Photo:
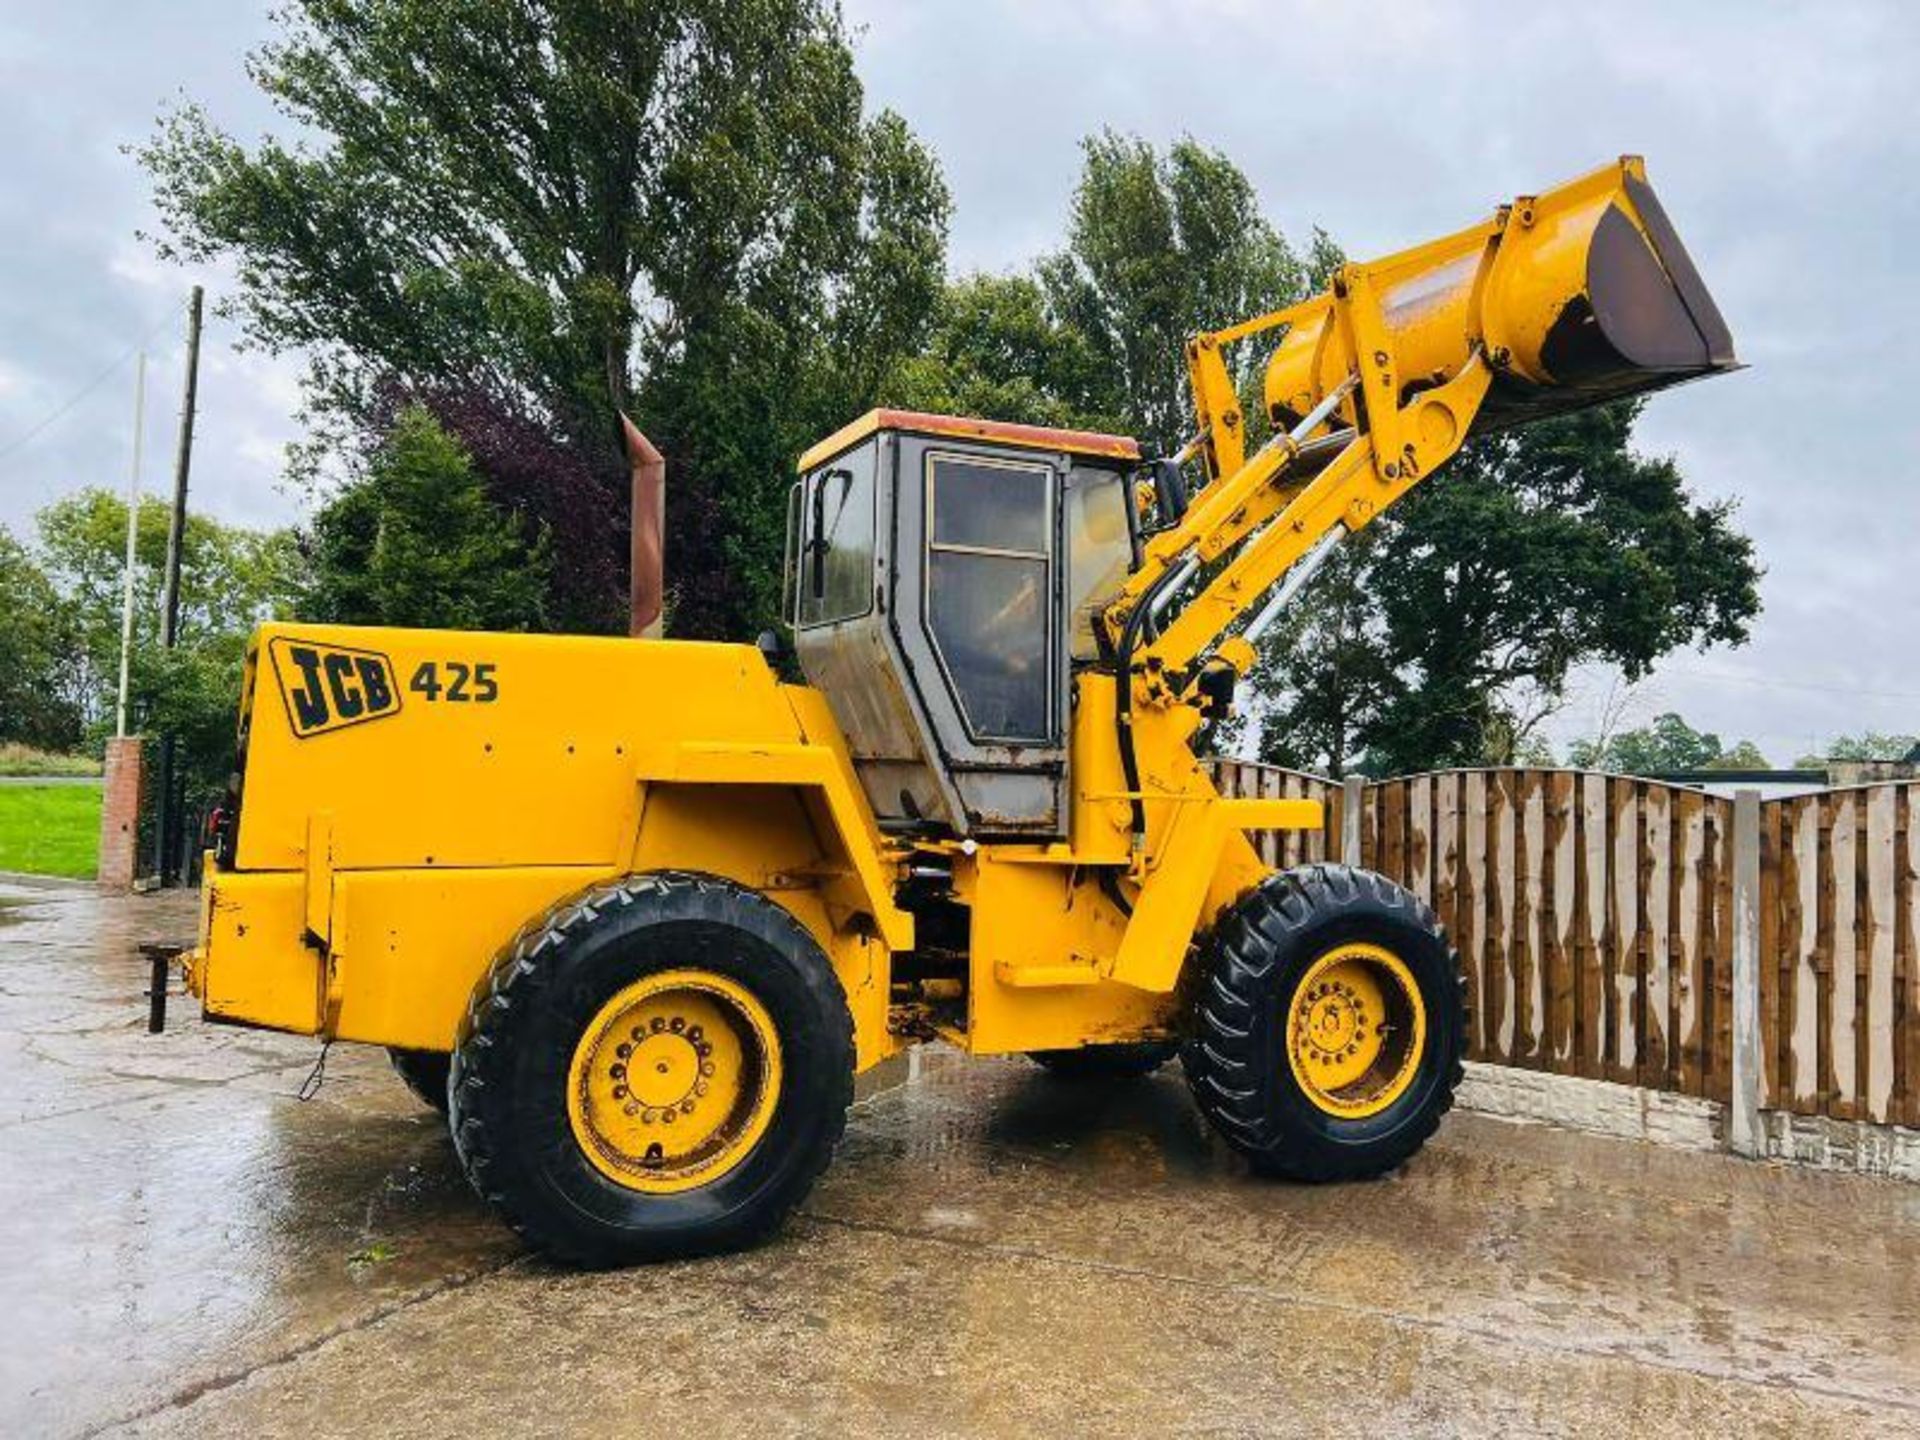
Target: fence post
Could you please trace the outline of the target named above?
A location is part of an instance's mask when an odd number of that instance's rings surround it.
[[[1760,793],[1755,789],[1740,789],[1734,796],[1732,848],[1733,882],[1731,1102],[1728,1117],[1728,1147],[1735,1153],[1752,1158],[1765,1154],[1760,1105],[1761,1043],[1759,1020],[1760,988]]]
[[[1359,867],[1363,864],[1362,841],[1362,811],[1366,781],[1366,776],[1350,774],[1343,778],[1342,831],[1342,861],[1348,866]]]

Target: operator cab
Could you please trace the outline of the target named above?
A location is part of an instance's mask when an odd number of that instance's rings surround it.
[[[863,787],[882,825],[893,830],[986,838],[1057,838],[1067,831],[1069,719],[1074,671],[1101,658],[1095,618],[1137,561],[1139,537],[1131,493],[1139,446],[1120,436],[876,409],[804,454],[789,513],[785,606],[801,668],[827,699],[846,737]]]

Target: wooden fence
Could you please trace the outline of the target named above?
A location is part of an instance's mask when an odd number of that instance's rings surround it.
[[[1882,784],[1762,802],[1752,794],[1736,800],[1649,780],[1566,770],[1464,770],[1345,784],[1265,766],[1221,761],[1216,770],[1223,793],[1319,797],[1329,808],[1323,831],[1261,839],[1266,859],[1279,866],[1340,857],[1395,877],[1433,906],[1458,946],[1468,987],[1471,1057],[1484,1061],[1643,1086],[1732,1103],[1736,1130],[1765,1110],[1920,1126],[1920,789],[1920,784]]]
[[[1771,801],[1762,806],[1759,1006],[1761,1103],[1765,1108],[1920,1126],[1920,892],[1919,784],[1885,783]]]

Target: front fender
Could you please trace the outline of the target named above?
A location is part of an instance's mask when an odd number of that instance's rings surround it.
[[[1114,981],[1161,994],[1177,984],[1194,932],[1220,907],[1268,872],[1244,837],[1247,830],[1320,828],[1324,809],[1318,801],[1295,799],[1210,798],[1181,805],[1159,850],[1159,860],[1142,885],[1109,974]]]

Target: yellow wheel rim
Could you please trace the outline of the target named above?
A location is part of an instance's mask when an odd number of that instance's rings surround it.
[[[575,1139],[594,1167],[624,1187],[650,1194],[678,1193],[714,1182],[743,1163],[770,1124],[782,1081],[781,1047],[771,1014],[751,992],[727,977],[703,970],[680,969],[647,976],[622,989],[602,1006],[576,1044],[568,1079],[568,1111]]]
[[[1342,1119],[1363,1119],[1382,1113],[1406,1092],[1418,1068],[1426,1037],[1426,1013],[1412,972],[1400,958],[1380,946],[1355,943],[1337,947],[1313,962],[1297,986],[1288,1010],[1288,1056],[1295,1082],[1318,1109]]]

